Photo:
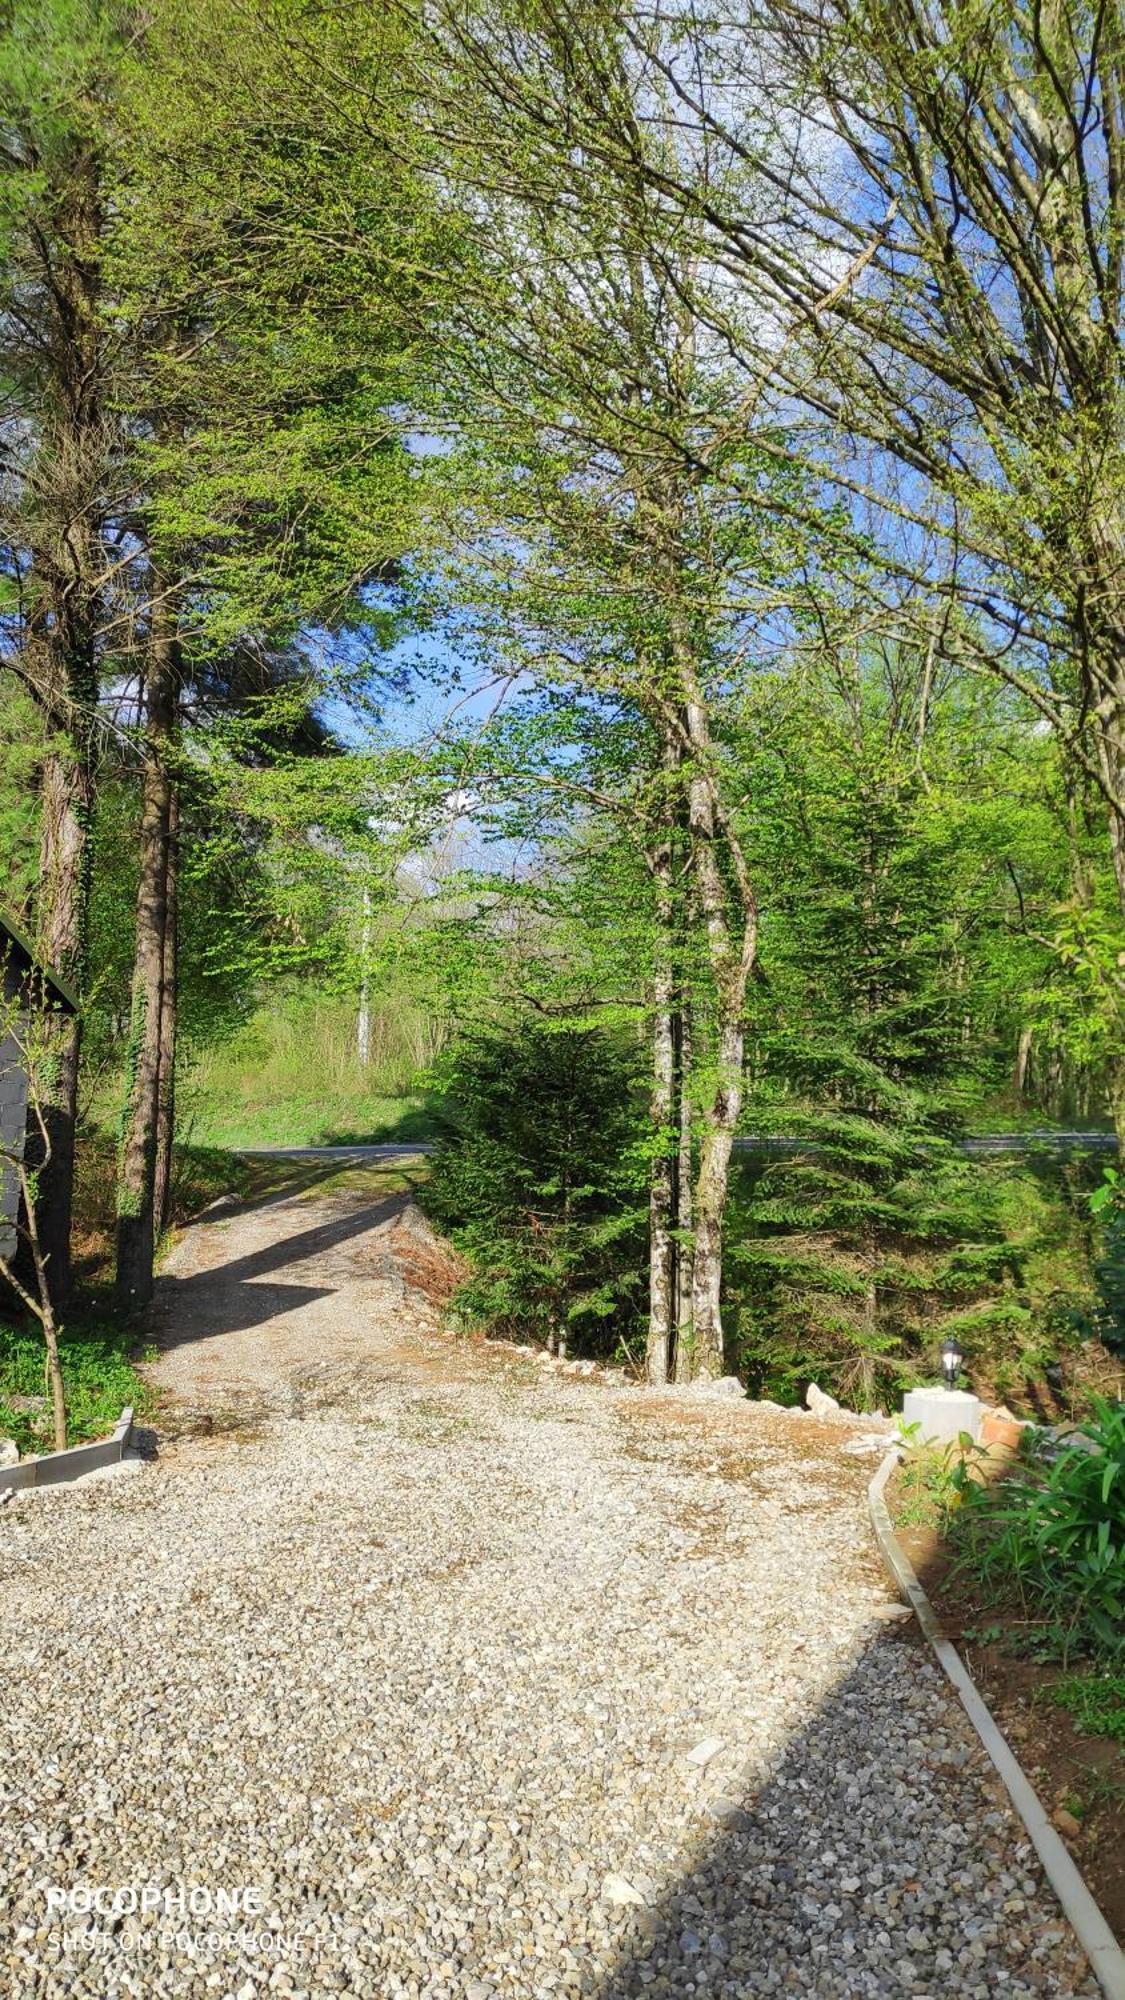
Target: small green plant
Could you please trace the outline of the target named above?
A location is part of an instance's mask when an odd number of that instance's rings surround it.
[[[1106,1669],[1069,1673],[1046,1690],[1043,1698],[1068,1712],[1079,1730],[1086,1734],[1107,1737],[1125,1746],[1125,1671]]]
[[[1019,1475],[990,1487],[966,1485],[955,1531],[959,1549],[958,1566],[997,1600],[1017,1598],[1026,1617],[1036,1622],[1043,1651],[1068,1661],[1073,1652],[1114,1659],[1125,1655],[1125,1404],[1101,1401],[1083,1430],[1096,1449],[1073,1445],[1052,1463],[1040,1456],[1023,1461]]]
[[[968,1433],[962,1433],[956,1443],[943,1447],[921,1445],[919,1441],[920,1426],[916,1423],[905,1425],[899,1422],[899,1433],[908,1450],[903,1463],[899,1489],[898,1519],[900,1524],[933,1527],[943,1531],[967,1487],[973,1484],[973,1466],[983,1455]]]

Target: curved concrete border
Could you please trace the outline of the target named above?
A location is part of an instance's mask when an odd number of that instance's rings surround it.
[[[1117,1942],[1074,1861],[951,1642],[943,1635],[936,1613],[894,1533],[884,1497],[885,1486],[901,1455],[897,1446],[886,1455],[868,1487],[869,1510],[884,1560],[917,1616],[919,1624],[953,1686],[1004,1785],[1038,1855],[1048,1879],[1108,2000],[1125,2000],[1125,1952]]]
[[[66,1450],[24,1460],[0,1472],[0,1496],[11,1491],[68,1483],[102,1467],[120,1462],[130,1447],[134,1412],[128,1405],[109,1436]]]

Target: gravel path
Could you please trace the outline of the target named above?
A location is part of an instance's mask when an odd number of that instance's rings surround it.
[[[172,1399],[158,1461],[61,1496],[43,1495],[0,1511],[0,1608],[6,1679],[0,1730],[0,1961],[13,1996],[357,1994],[379,2000],[736,1995],[1092,1996],[1095,1990],[962,1714],[912,1632],[880,1618],[890,1599],[866,1526],[862,1493],[871,1463],[841,1452],[841,1427],[712,1399],[659,1396],[560,1375],[518,1352],[452,1342],[413,1283],[434,1256],[423,1225],[376,1192],[287,1200],[198,1226],[177,1252],[164,1286],[161,1380]],[[213,1909],[69,1916],[49,1908],[47,1891],[140,1891],[149,1884]],[[215,1898],[248,1889],[261,1914],[215,1914]]]

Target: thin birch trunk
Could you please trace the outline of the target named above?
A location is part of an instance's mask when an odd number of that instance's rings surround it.
[[[673,1363],[676,1280],[676,1157],[673,1143],[676,1115],[676,1060],[674,1013],[676,989],[674,955],[675,902],[672,877],[674,861],[671,800],[661,800],[662,832],[648,859],[655,886],[656,930],[653,976],[651,1123],[653,1139],[649,1199],[649,1325],[646,1346],[646,1374],[652,1385],[667,1383]]]

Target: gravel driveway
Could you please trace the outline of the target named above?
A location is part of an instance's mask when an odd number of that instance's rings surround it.
[[[518,1352],[451,1341],[414,1285],[431,1252],[423,1224],[373,1176],[371,1190],[286,1199],[200,1224],[178,1249],[163,1285],[161,1381],[171,1399],[159,1459],[124,1475],[0,1511],[0,1601],[6,1678],[0,1722],[0,1962],[14,1996],[340,1994],[419,2000],[646,1995],[1093,1995],[1080,1956],[960,1711],[911,1630],[879,1620],[890,1598],[866,1525],[863,1494],[871,1463],[841,1452],[842,1427],[713,1399],[651,1394],[560,1375]],[[171,1907],[88,1916],[48,1907],[48,1891],[128,1901],[171,1893]]]

